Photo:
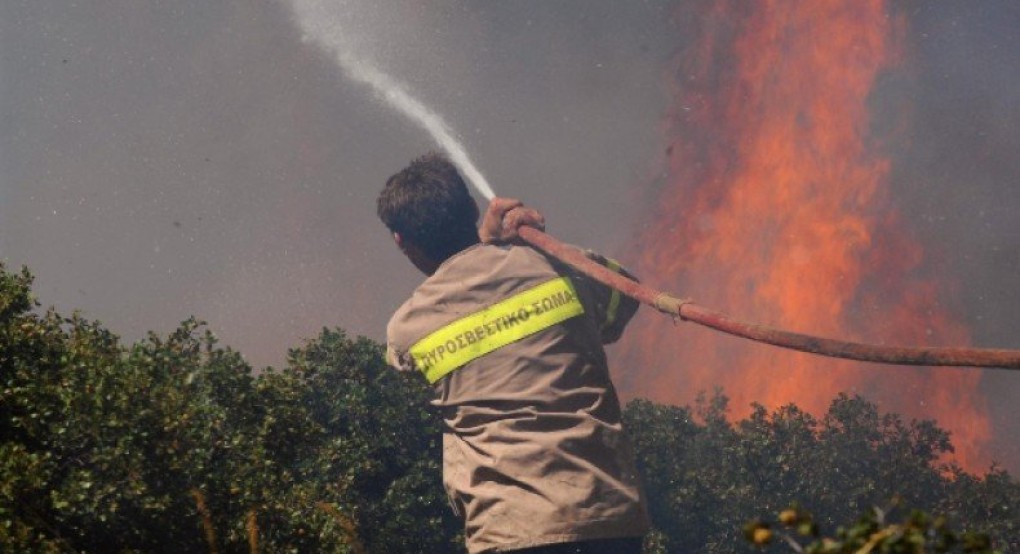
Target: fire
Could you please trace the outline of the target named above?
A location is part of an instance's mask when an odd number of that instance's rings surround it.
[[[677,91],[667,122],[667,166],[654,220],[642,233],[638,257],[629,261],[654,285],[738,317],[814,334],[890,344],[966,344],[969,334],[939,301],[945,289],[924,265],[925,252],[904,227],[889,195],[889,162],[869,135],[871,117],[868,100],[878,78],[903,59],[899,42],[906,25],[880,2],[790,2],[712,3],[705,13],[681,15],[693,28],[694,41],[680,53],[674,76]],[[722,386],[738,411],[755,402],[774,407],[791,402],[820,415],[839,391],[862,394],[887,410],[913,417],[934,418],[952,433],[958,462],[974,472],[988,468],[983,450],[991,431],[977,370],[879,367],[821,358],[751,343],[689,325],[674,328],[659,317],[641,316],[618,354],[618,367],[641,368],[632,375],[619,375],[623,390],[667,402],[690,402],[696,393]]]

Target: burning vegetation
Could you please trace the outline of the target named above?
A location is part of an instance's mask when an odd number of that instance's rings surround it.
[[[814,334],[885,344],[967,345],[968,331],[955,317],[943,299],[949,285],[931,272],[924,250],[901,219],[889,187],[890,160],[872,129],[875,119],[893,117],[870,109],[869,99],[881,77],[909,62],[902,47],[905,19],[880,1],[839,3],[725,2],[694,6],[677,18],[688,23],[690,40],[677,57],[672,79],[676,94],[663,129],[669,142],[655,219],[640,235],[641,254],[631,261],[641,275],[654,276],[659,285],[736,316]],[[620,371],[623,389],[661,401],[688,402],[699,392],[722,386],[741,410],[758,401],[773,407],[793,402],[813,413],[821,413],[836,393],[862,394],[911,417],[936,418],[953,434],[957,460],[970,470],[986,469],[990,461],[984,449],[992,434],[985,400],[979,389],[981,373],[973,370],[877,367],[783,351],[688,327],[678,330],[647,318],[637,321],[617,358],[617,366],[639,368],[633,375]]]

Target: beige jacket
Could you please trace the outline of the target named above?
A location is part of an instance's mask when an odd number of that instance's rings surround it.
[[[620,405],[610,378],[602,344],[616,340],[638,304],[525,246],[476,245],[452,257],[414,291],[413,296],[398,309],[388,325],[388,359],[398,369],[423,371],[434,384],[436,395],[433,404],[441,410],[446,427],[444,435],[444,484],[454,509],[464,520],[469,553],[511,550],[553,543],[643,535],[649,527],[630,445],[622,429]]]

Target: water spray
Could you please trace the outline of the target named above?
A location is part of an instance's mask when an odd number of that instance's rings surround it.
[[[414,97],[395,79],[371,65],[355,59],[346,52],[340,52],[338,57],[339,64],[350,78],[370,86],[387,104],[396,109],[427,131],[449,156],[451,160],[460,170],[464,177],[487,201],[495,197],[495,193],[485,178],[472,162],[461,142],[456,139],[453,132],[439,114],[431,110]]]
[[[356,55],[351,48],[347,34],[327,16],[328,7],[314,2],[292,2],[300,27],[306,32],[306,39],[310,39],[335,54],[335,61],[349,79],[369,86],[380,99],[429,133],[460,170],[463,176],[479,194],[487,200],[494,198],[495,194],[488,182],[469,157],[465,148],[441,116],[410,94],[403,84],[365,59]]]

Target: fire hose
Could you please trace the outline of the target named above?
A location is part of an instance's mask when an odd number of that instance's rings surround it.
[[[517,231],[524,241],[571,266],[592,278],[642,303],[653,307],[665,314],[736,336],[781,347],[824,356],[870,362],[900,365],[947,366],[1020,369],[1020,350],[955,347],[911,347],[868,344],[814,336],[741,321],[722,313],[699,306],[688,299],[679,298],[631,280],[596,263],[575,248],[566,245],[536,228],[523,226]]]

